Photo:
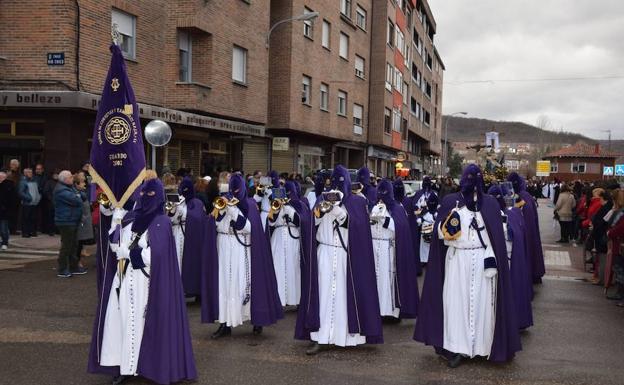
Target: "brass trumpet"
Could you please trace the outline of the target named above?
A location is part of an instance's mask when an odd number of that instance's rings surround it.
[[[234,206],[238,204],[239,200],[236,198],[228,199],[222,196],[218,196],[213,202],[213,207],[218,210],[223,210],[228,206]]]
[[[360,194],[364,187],[362,183],[358,182],[354,182],[356,183],[352,183],[351,187],[352,193],[353,194],[357,195]]]
[[[111,203],[109,199],[105,193],[103,192],[98,193],[98,194],[96,199],[98,203],[107,209],[111,207]]]
[[[266,189],[266,186],[259,184],[260,185],[256,186],[256,190],[255,191],[256,195],[263,195]]]

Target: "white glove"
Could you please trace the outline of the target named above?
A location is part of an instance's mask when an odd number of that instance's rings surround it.
[[[113,209],[111,229],[115,229],[114,228],[116,224],[120,224],[126,214],[126,210],[120,209]]]
[[[334,207],[329,213],[330,214],[336,218],[339,222],[342,222],[347,216],[347,212],[342,206],[336,205]]]
[[[228,205],[225,210],[226,211],[226,215],[232,220],[236,220],[240,212],[240,211],[237,206],[232,206]]]
[[[495,268],[487,268],[489,269],[485,269],[484,274],[486,278],[490,279],[494,278],[497,274],[497,269]]]
[[[128,259],[129,259],[129,257],[130,251],[128,247],[129,245],[125,243],[121,243],[116,252],[117,258],[117,260]]]
[[[282,207],[280,215],[283,216],[289,215],[287,216],[292,220],[294,217],[296,213],[295,209],[291,206],[287,205]]]

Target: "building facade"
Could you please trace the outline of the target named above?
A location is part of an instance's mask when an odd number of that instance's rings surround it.
[[[266,136],[268,77],[268,53],[264,45],[264,32],[269,28],[269,0],[248,1],[226,0],[173,2],[161,0],[118,1],[80,0],[73,2],[8,0],[1,3],[0,24],[5,32],[0,44],[0,149],[4,165],[9,158],[19,158],[24,165],[43,161],[47,168],[76,168],[89,158],[89,145],[100,95],[110,60],[111,25],[116,24],[122,38],[120,44],[125,57],[129,76],[139,104],[143,126],[152,119],[162,119],[171,125],[174,135],[169,145],[158,149],[157,160],[159,172],[165,166],[173,171],[182,167],[190,169],[196,174],[210,174],[222,169],[235,168],[265,170],[268,166],[270,139]]]
[[[556,178],[562,181],[571,182],[576,180],[591,181],[613,178],[613,175],[603,176],[604,167],[615,167],[616,160],[619,155],[613,152],[607,151],[601,148],[600,144],[591,145],[583,143],[577,143],[575,145],[564,147],[543,157],[544,160],[550,160],[551,164],[550,178]]]

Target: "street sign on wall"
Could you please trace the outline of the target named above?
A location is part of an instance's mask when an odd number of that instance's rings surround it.
[[[60,65],[64,65],[65,63],[65,53],[63,52],[57,52],[55,53],[47,53],[47,64],[51,66]]]
[[[604,166],[603,169],[603,176],[613,176],[614,174],[614,167],[612,166]]]
[[[536,176],[540,176],[545,177],[550,176],[551,166],[551,162],[547,160],[545,161],[537,161],[536,168]]]
[[[624,164],[616,164],[615,167],[615,176],[624,176]]]

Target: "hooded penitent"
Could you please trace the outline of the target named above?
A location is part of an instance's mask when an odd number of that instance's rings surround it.
[[[197,377],[192,348],[183,289],[179,274],[174,239],[169,218],[163,213],[164,190],[160,181],[155,178],[144,183],[134,211],[135,222],[131,225],[134,232],[148,231],[148,239],[151,255],[149,294],[149,305],[144,316],[145,323],[136,373],[160,384],[168,384],[187,379],[191,380]],[[103,331],[110,290],[117,266],[116,256],[110,252],[104,274],[103,287],[106,292],[98,304],[90,351],[88,368],[89,372],[113,375],[119,375],[119,367],[104,367],[99,364]]]
[[[178,190],[180,195],[182,195],[187,208],[184,229],[184,245],[181,272],[184,289],[186,294],[195,295],[199,295],[201,291],[201,264],[209,259],[208,250],[203,244],[208,234],[208,219],[202,201],[195,197],[195,190],[191,178],[185,177],[182,181]]]
[[[414,249],[417,254],[420,253],[421,229],[417,222],[418,217],[415,213],[418,209],[418,203],[423,195],[429,195],[429,197],[436,194],[432,187],[432,182],[430,176],[424,176],[423,178],[421,190],[417,191],[413,196],[407,197],[403,200],[403,204],[407,213],[410,226],[414,245]],[[417,264],[418,273],[420,274],[422,270],[420,263]],[[420,259],[418,254],[415,258]]]
[[[271,180],[273,188],[276,188],[280,187],[280,181],[278,172],[274,170],[270,171],[270,172],[268,176],[272,179]]]
[[[418,306],[419,298],[417,280],[417,264],[413,247],[414,245],[406,212],[402,206],[394,198],[395,193],[393,188],[393,184],[388,180],[384,179],[379,184],[377,188],[377,196],[384,203],[394,222],[395,232],[395,241],[396,267],[397,277],[395,291],[397,294],[400,311],[399,318],[416,318],[418,311]]]
[[[347,291],[347,307],[349,332],[366,336],[367,343],[382,343],[383,339],[381,319],[379,312],[379,308],[371,233],[366,203],[362,198],[351,194],[351,181],[348,171],[342,166],[338,164],[331,177],[332,188],[341,191],[344,195],[341,203],[348,214]],[[316,248],[316,242],[314,241],[310,262],[301,273],[307,277],[302,280],[302,294],[301,303],[299,307],[295,335],[296,339],[310,339],[310,333],[320,329],[318,268]]]
[[[483,205],[484,183],[483,175],[480,168],[474,164],[470,164],[465,168],[460,181],[460,191],[465,201],[466,206],[472,211],[479,211]]]
[[[444,334],[443,293],[445,274],[445,262],[447,250],[443,240],[438,237],[438,232],[434,230],[429,257],[427,272],[422,293],[419,314],[413,339],[435,347],[438,352],[443,352]],[[498,262],[497,267],[497,285],[495,330],[489,360],[494,361],[508,361],[521,349],[508,264]],[[477,204],[482,216],[497,261],[507,261],[507,256],[502,221],[499,205],[495,198],[488,195],[481,194]],[[456,193],[445,196],[439,209],[434,228],[438,228],[441,222],[445,220],[453,208],[466,205],[466,200],[463,193]],[[462,189],[469,198],[474,196],[475,187],[481,184],[479,175],[481,171],[477,165],[471,165],[466,168],[462,177]]]
[[[537,210],[537,204],[530,194],[526,190],[526,185],[524,179],[513,171],[508,177],[508,181],[512,182],[515,194],[525,203],[521,207],[521,211],[524,218],[528,259],[530,263],[530,269],[532,276],[534,282],[539,281],[545,273],[544,257],[542,249],[540,232],[539,227],[539,220]]]
[[[365,196],[368,201],[369,209],[377,203],[376,191],[375,187],[372,186],[370,181],[371,177],[370,171],[367,167],[363,167],[357,171],[357,182],[361,183],[363,187],[361,193]]]
[[[532,286],[532,281],[526,252],[525,231],[525,225],[520,209],[513,207],[507,207],[504,197],[507,195],[506,188],[500,185],[492,185],[488,191],[488,194],[494,197],[498,202],[502,211],[506,214],[507,239],[507,243],[511,245],[510,266],[511,281],[518,326],[521,330],[533,325],[532,309],[531,302],[533,293]]]
[[[402,179],[398,178],[393,182],[394,196],[395,200],[400,203],[402,204],[405,198],[405,187]]]
[[[251,323],[256,326],[268,326],[283,318],[283,311],[279,297],[267,233],[264,232],[257,206],[253,198],[248,198],[243,177],[239,174],[233,174],[229,183],[229,194],[240,201],[236,204],[243,216],[251,223]],[[209,255],[208,263],[202,263],[201,304],[201,319],[203,323],[211,323],[217,320],[219,316],[219,267],[217,251],[215,218],[211,216],[209,220],[209,233],[204,243]]]

